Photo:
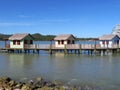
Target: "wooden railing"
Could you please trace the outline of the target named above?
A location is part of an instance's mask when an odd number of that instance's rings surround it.
[[[50,44],[33,44],[31,45],[25,45],[24,48],[27,49],[49,49],[50,48]]]
[[[97,45],[93,44],[72,44],[66,45],[63,47],[56,47],[55,44],[49,45],[51,44],[33,44],[29,45],[24,45],[24,49],[45,49],[43,50],[48,49],[115,49],[120,48],[120,45],[117,45],[115,44],[110,47],[106,47],[106,46],[101,47],[100,44],[95,44]],[[6,48],[10,48],[10,45],[8,44],[4,47]]]
[[[34,44],[32,45],[25,45],[25,47],[23,48],[30,49],[51,49],[49,48],[54,49],[66,49],[64,48],[69,49],[101,49],[114,48],[120,48],[120,46],[116,45],[112,45],[112,47],[103,47],[105,46],[102,47],[98,44],[94,45],[96,44],[72,44],[66,45],[63,47],[56,47],[53,43],[52,45],[48,44]]]

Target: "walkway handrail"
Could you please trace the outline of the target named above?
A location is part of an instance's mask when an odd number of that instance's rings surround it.
[[[64,48],[69,49],[115,49],[120,48],[120,46],[115,44],[113,44],[110,48],[109,46],[105,46],[101,47],[100,44],[68,44],[64,46],[66,47],[59,47],[55,46],[55,44],[50,45],[52,44],[32,44],[30,45],[25,45],[24,48],[27,49],[66,49]]]

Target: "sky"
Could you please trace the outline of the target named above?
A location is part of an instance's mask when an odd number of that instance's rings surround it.
[[[120,24],[120,0],[0,0],[0,33],[6,34],[25,33],[32,33],[30,34],[39,33],[45,35],[51,35],[68,34],[72,34],[77,37],[99,37],[104,34],[111,34],[113,28],[118,24]]]

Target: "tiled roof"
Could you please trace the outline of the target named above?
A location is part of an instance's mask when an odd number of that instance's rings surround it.
[[[109,35],[104,35],[99,38],[99,40],[111,40],[117,35],[111,34],[107,34]]]
[[[30,35],[27,33],[23,34],[13,34],[10,38],[9,36],[9,40],[20,40],[24,39],[27,35]]]
[[[53,39],[56,40],[65,40],[70,39],[68,38],[72,36],[73,38],[75,37],[71,34],[62,34],[57,36]]]

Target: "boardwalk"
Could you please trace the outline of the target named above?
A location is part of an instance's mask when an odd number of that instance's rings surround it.
[[[102,53],[109,52],[116,53],[114,52],[119,52],[120,48],[120,45],[112,45],[112,47],[100,47],[100,45],[98,44],[74,44],[64,45],[64,47],[57,47],[53,44],[34,44],[30,45],[25,45],[23,49],[17,48],[10,48],[9,45],[8,46],[7,44],[5,48],[1,48],[1,51],[5,51],[7,50],[9,52],[14,52],[23,53],[21,52],[30,53],[32,51],[34,53],[39,53],[40,49],[41,50],[49,51],[51,55],[53,52],[64,52],[65,54],[69,53],[82,54],[83,52],[83,51],[88,53],[89,54],[101,53],[102,51]]]

